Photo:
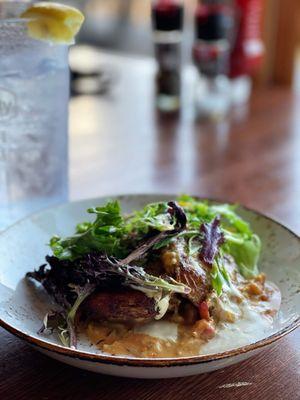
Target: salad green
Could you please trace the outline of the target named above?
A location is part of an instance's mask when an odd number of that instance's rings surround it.
[[[87,213],[96,215],[93,222],[85,222],[78,224],[74,235],[67,238],[61,238],[55,235],[50,241],[50,246],[55,257],[61,260],[73,260],[90,252],[95,251],[103,252],[109,256],[120,258],[126,257],[138,242],[153,231],[168,231],[174,228],[174,221],[168,212],[168,202],[163,202],[148,204],[142,210],[136,211],[128,215],[123,215],[118,201],[112,201],[103,206],[88,209]],[[247,279],[255,276],[259,273],[257,265],[261,249],[261,243],[259,238],[251,229],[248,223],[241,218],[236,212],[236,206],[225,204],[211,204],[207,201],[201,201],[187,195],[183,195],[177,198],[177,202],[183,209],[187,218],[187,226],[184,231],[172,236],[164,238],[153,246],[154,251],[167,246],[178,237],[183,237],[186,242],[187,254],[194,255],[201,250],[201,232],[199,228],[204,224],[210,223],[216,218],[220,218],[220,229],[224,237],[224,241],[220,247],[220,251],[216,254],[211,273],[213,287],[218,294],[222,293],[222,288],[230,279],[223,262],[224,253],[233,257],[242,275]]]

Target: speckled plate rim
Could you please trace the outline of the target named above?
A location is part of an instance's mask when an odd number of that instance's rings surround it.
[[[124,357],[91,353],[69,348],[42,340],[25,333],[21,330],[17,329],[0,318],[0,326],[9,332],[35,347],[71,358],[103,364],[108,364],[122,366],[143,367],[158,368],[156,367],[184,366],[207,363],[234,357],[260,349],[270,345],[274,343],[300,326],[300,316],[284,328],[273,334],[265,338],[245,346],[227,351],[209,355],[203,355],[188,357],[166,358],[148,358]],[[28,216],[15,223],[0,233],[1,236],[14,227],[20,224],[24,221],[43,214],[44,212],[51,211],[68,204],[77,204],[86,201],[96,202],[101,199],[118,198],[122,201],[122,198],[145,197],[149,197],[153,196],[175,198],[179,195],[164,193],[135,193],[133,194],[122,194],[106,195],[93,198],[84,199],[67,203],[63,203],[54,207],[48,208]],[[289,228],[282,223],[267,215],[245,206],[238,204],[241,208],[268,220],[284,229],[298,241],[300,247],[300,237]],[[192,195],[199,200],[208,200],[209,202],[235,204],[224,199],[203,197]]]

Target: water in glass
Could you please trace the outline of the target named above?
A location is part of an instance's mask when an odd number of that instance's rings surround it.
[[[32,39],[28,36],[25,22],[15,18],[10,14],[8,19],[0,19],[0,229],[5,227],[28,214],[43,208],[66,200],[68,194],[67,177],[68,158],[67,153],[67,145],[69,82],[68,47],[64,45],[56,45]]]

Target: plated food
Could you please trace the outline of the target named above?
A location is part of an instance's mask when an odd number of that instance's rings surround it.
[[[100,373],[137,378],[161,378],[180,377],[208,372],[234,364],[253,356],[299,326],[300,294],[300,238],[286,227],[263,215],[240,206],[223,205],[215,201],[195,200],[188,206],[190,199],[163,194],[143,194],[99,198],[68,203],[46,210],[22,220],[0,234],[0,325],[13,334],[48,356],[76,367]],[[141,256],[127,263],[132,267],[131,279],[135,279],[134,288],[122,285],[123,291],[132,290],[139,297],[147,293],[140,317],[145,318],[145,310],[150,309],[152,317],[148,320],[135,321],[136,313],[132,322],[111,320],[111,311],[108,306],[117,304],[106,300],[111,299],[112,287],[100,302],[95,296],[100,294],[100,288],[80,303],[73,320],[74,310],[69,314],[80,287],[84,287],[84,280],[76,282],[69,305],[63,306],[47,293],[42,283],[31,277],[24,278],[27,272],[39,267],[44,261],[47,253],[51,259],[57,259],[57,266],[63,263],[79,267],[80,278],[83,265],[69,259],[62,260],[61,255],[68,256],[67,246],[74,243],[74,238],[83,235],[88,226],[102,217],[112,215],[107,209],[107,203],[121,206],[120,218],[113,220],[109,218],[104,226],[116,226],[116,222],[140,221],[138,225],[141,235],[130,241],[131,248],[121,247],[127,252],[118,254],[110,252],[121,246],[113,246],[104,252],[110,261],[109,266],[113,268],[131,254],[135,257],[133,251],[150,238],[149,232],[154,242],[166,235],[165,247],[152,243]],[[209,264],[202,266],[201,251],[204,236],[188,208],[196,203],[200,210],[219,211],[202,222],[211,227],[216,216],[220,214],[220,222],[211,231],[220,233],[213,264],[218,261],[218,271],[223,264],[219,261],[235,258],[232,253],[225,251],[228,232],[234,233],[233,225],[237,224],[240,239],[239,243],[255,243],[243,262],[235,255],[236,259],[232,264],[238,277],[247,285],[252,281],[262,290],[262,294],[249,294],[248,290],[241,290],[243,303],[251,305],[251,312],[240,310],[246,318],[241,318],[237,314],[233,323],[216,318],[218,312],[209,303],[213,292],[218,302],[229,294],[223,268],[216,276]],[[209,308],[209,319],[201,318],[199,309],[191,300],[190,281],[186,282],[171,270],[164,271],[165,259],[160,274],[150,263],[154,256],[166,254],[182,238],[189,244],[183,248],[185,256],[180,252],[180,261],[198,258],[208,280],[208,285],[200,285]],[[103,325],[114,325],[115,330],[112,334],[114,345],[126,335],[142,334],[150,348],[143,347],[113,350],[110,343],[102,343]],[[157,309],[148,306],[153,303],[150,292],[160,293],[160,290],[170,297],[168,309],[161,319],[157,319]],[[142,212],[154,203],[163,203],[165,209],[153,228],[150,216]],[[169,354],[176,354],[174,343],[192,341],[192,346],[176,345],[188,356],[180,355],[163,357],[163,347],[159,349],[160,339],[163,344],[170,342]],[[98,231],[103,240],[111,235],[120,240],[125,230],[103,228]],[[193,326],[209,324],[214,330],[211,336],[193,335]],[[116,280],[124,281],[125,275],[112,273],[110,268],[100,281],[106,284],[109,276],[115,283],[115,292],[120,289]],[[94,298],[97,304],[106,305],[105,320],[101,314],[87,316],[94,308],[90,301]],[[76,328],[75,342],[76,348],[70,346],[69,322]],[[51,311],[61,312],[60,320],[44,319]],[[172,310],[173,298],[179,299],[178,316]],[[141,310],[135,296],[131,298],[135,307],[129,307],[130,311]],[[83,219],[89,223],[79,226],[79,234],[74,235],[74,227]],[[55,237],[49,245],[49,240],[56,233],[61,238],[72,238],[71,242]],[[240,291],[240,285],[233,277],[231,285]],[[235,315],[241,307],[241,303],[233,310],[234,300],[230,306]],[[51,270],[48,261],[42,273]],[[231,275],[231,263],[227,262],[226,269]],[[124,311],[128,316],[128,294]],[[180,207],[188,220],[185,226]],[[281,294],[281,305],[278,313],[279,299],[278,286]],[[255,277],[245,277],[246,269]],[[152,350],[157,353],[146,357],[146,353]],[[233,218],[228,221],[222,211]],[[88,256],[80,253],[77,260]],[[188,323],[189,308],[193,310]],[[260,298],[265,292],[269,299]],[[221,282],[216,285],[212,289],[212,282]],[[148,291],[140,290],[143,284]],[[136,270],[145,273],[135,275]],[[155,305],[160,300],[155,296]],[[176,261],[176,268],[182,265]],[[142,229],[148,226],[147,233]]]
[[[73,235],[66,237],[53,236],[49,243],[52,255],[46,255],[46,263],[34,271],[27,273],[27,279],[42,284],[57,306],[53,312],[50,303],[39,333],[43,335],[56,335],[64,346],[76,349],[78,335],[86,335],[92,344],[104,354],[142,358],[165,358],[188,357],[220,352],[230,349],[233,342],[236,347],[245,346],[266,336],[271,332],[280,307],[281,297],[280,291],[275,284],[268,281],[266,275],[258,270],[261,250],[261,240],[246,221],[237,214],[235,205],[216,204],[184,195],[171,201],[152,202],[139,209],[129,213],[123,213],[119,202],[114,200],[100,206],[88,209],[88,213],[94,216],[93,220],[78,224]]]

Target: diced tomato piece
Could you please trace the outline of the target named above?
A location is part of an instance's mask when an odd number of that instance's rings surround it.
[[[208,305],[206,301],[204,301],[199,304],[199,312],[201,319],[204,319],[209,320],[210,318],[209,310]]]

